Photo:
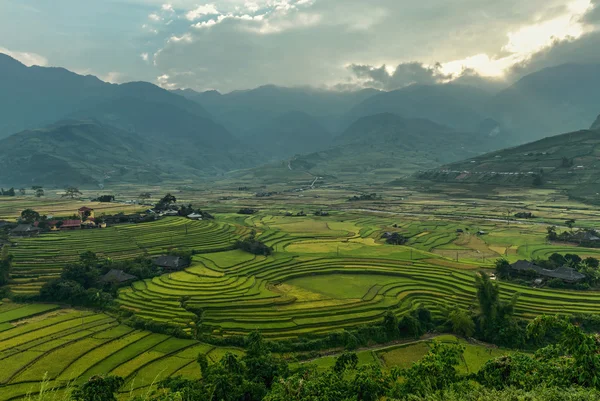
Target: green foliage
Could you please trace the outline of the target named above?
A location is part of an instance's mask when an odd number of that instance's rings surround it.
[[[119,377],[111,376],[104,377],[100,376],[93,376],[82,386],[74,391],[72,395],[72,401],[117,401],[116,393],[124,383],[124,379]]]
[[[404,370],[396,370],[395,374],[402,376],[404,380],[395,391],[401,396],[412,394],[420,396],[425,396],[426,394],[446,389],[456,382],[460,379],[456,368],[460,364],[462,355],[465,349],[462,346],[453,344],[449,345],[443,344],[438,342],[434,342],[429,353],[411,367]]]
[[[511,268],[510,264],[506,259],[502,258],[497,260],[496,260],[495,264],[496,274],[499,277],[503,279],[510,277],[511,272]]]
[[[26,209],[21,212],[21,220],[28,223],[32,223],[39,220],[41,216],[40,215],[39,213],[32,209]]]
[[[267,256],[273,253],[273,248],[267,245],[263,242],[259,240],[255,237],[256,233],[253,231],[247,239],[241,240],[236,241],[234,248],[237,249],[243,250],[243,251],[257,255],[262,255]]]
[[[466,311],[456,306],[449,311],[448,315],[448,319],[453,333],[466,337],[472,337],[475,332],[476,328],[475,323],[469,312]]]

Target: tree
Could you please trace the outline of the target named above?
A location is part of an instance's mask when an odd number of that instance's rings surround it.
[[[26,196],[26,189],[24,188],[20,188],[19,191],[20,195],[24,196],[25,194]]]
[[[497,276],[504,279],[510,277],[511,270],[511,266],[507,260],[503,258],[496,260],[495,264],[496,272]]]
[[[151,193],[147,192],[143,192],[137,197],[141,200],[147,200],[151,198]]]
[[[5,191],[2,189],[1,191],[3,196],[15,196],[15,189],[13,188],[11,188]]]
[[[32,223],[39,220],[40,218],[40,214],[32,209],[26,209],[21,212],[21,220],[22,220],[28,223]]]
[[[45,194],[43,189],[41,188],[37,188],[35,191],[35,196],[39,198],[44,196]]]
[[[124,379],[116,376],[109,376],[105,377],[101,376],[92,376],[84,385],[74,391],[71,398],[76,401],[118,401],[115,394],[124,383]]]
[[[1,250],[0,255],[0,287],[6,285],[10,278],[10,274],[12,267],[12,256],[9,252],[9,245],[4,245]]]
[[[95,200],[102,203],[109,203],[115,200],[115,196],[113,195],[101,195]]]
[[[65,193],[60,197],[69,197],[72,199],[73,199],[82,195],[82,191],[81,193],[78,188],[72,186],[65,188]]]
[[[572,231],[574,226],[576,222],[574,219],[570,219],[566,221],[565,220],[565,225]]]
[[[458,307],[456,307],[449,311],[448,319],[454,333],[466,337],[470,337],[474,334],[475,330],[475,324],[472,318],[468,312]]]
[[[413,364],[409,369],[403,370],[396,369],[396,373],[403,377],[404,380],[400,388],[400,396],[404,395],[413,394],[422,397],[433,391],[438,391],[443,390],[459,380],[458,372],[456,368],[461,362],[461,358],[464,351],[464,347],[457,345],[447,345],[434,341],[429,352],[419,361]]]
[[[548,241],[555,241],[559,238],[558,237],[556,230],[556,226],[549,226],[547,229],[547,237],[546,237]]]
[[[357,367],[359,361],[356,353],[345,352],[337,358],[336,358],[334,367],[333,368],[334,372],[339,374],[343,373],[347,370],[355,370]]]
[[[539,316],[530,323],[527,328],[528,335],[539,342],[544,338],[547,332],[555,330],[559,330],[561,334],[558,344],[549,346],[547,349],[551,355],[559,355],[568,358],[565,362],[569,365],[560,374],[571,376],[569,382],[576,383],[582,386],[600,388],[600,341],[595,333],[589,334],[585,333],[582,329],[561,317]]]
[[[583,261],[585,264],[587,266],[594,269],[598,269],[598,268],[600,265],[600,261],[597,259],[592,257],[588,257]]]

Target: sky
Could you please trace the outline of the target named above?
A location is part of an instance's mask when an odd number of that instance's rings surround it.
[[[600,61],[600,0],[241,0],[104,0],[0,0],[0,50],[28,65],[60,66],[81,74],[93,74],[106,81],[117,83],[138,80],[150,81],[165,88],[215,89],[224,92],[270,84],[286,86],[309,86],[345,90],[368,87],[391,90],[415,83],[461,82],[488,87],[509,83],[530,72],[568,62],[587,63]]]

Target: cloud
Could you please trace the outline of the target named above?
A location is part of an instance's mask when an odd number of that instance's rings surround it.
[[[139,55],[141,56],[139,57],[141,57],[143,61],[148,62],[149,60],[149,54],[147,53],[143,53]]]
[[[153,13],[148,16],[148,18],[151,20],[157,22],[162,20],[162,16],[161,18],[158,14],[154,13]]]
[[[434,84],[444,82],[451,78],[451,76],[445,75],[440,71],[440,65],[427,66],[419,62],[400,63],[391,73],[385,65],[378,67],[367,65],[363,65],[351,64],[348,68],[356,77],[363,82],[363,86],[380,89],[391,90],[401,88],[413,84]]]
[[[220,13],[214,4],[206,4],[198,6],[192,10],[188,11],[186,14],[186,18],[190,21],[195,21],[206,15],[219,15]]]
[[[161,10],[164,11],[171,13],[173,13],[175,12],[172,4],[166,3],[161,6]]]
[[[48,60],[43,56],[32,52],[12,51],[6,48],[0,47],[0,53],[3,53],[19,61],[23,64],[27,66],[37,65],[38,66],[48,66]]]
[[[184,30],[174,32],[156,54],[155,63],[161,75],[168,75],[170,84],[197,89],[214,88],[229,90],[252,87],[264,84],[330,86],[338,84],[363,86],[367,82],[378,88],[396,88],[412,83],[433,83],[461,77],[466,81],[486,81],[482,76],[497,75],[530,55],[521,52],[534,52],[541,46],[549,46],[555,38],[544,34],[558,25],[562,30],[559,37],[566,41],[571,33],[581,34],[566,22],[566,15],[571,16],[590,0],[508,0],[482,3],[478,0],[433,0],[429,3],[386,0],[367,2],[360,0],[275,0],[255,1],[232,0],[197,6],[186,13],[185,18],[193,23]],[[559,18],[562,24],[544,24]],[[535,41],[527,42],[528,33],[536,37]],[[570,2],[577,2],[580,8],[573,10]],[[464,75],[462,70],[478,72]]]

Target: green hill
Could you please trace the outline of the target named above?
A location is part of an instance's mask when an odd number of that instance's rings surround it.
[[[68,120],[39,129],[27,130],[0,140],[0,182],[4,187],[37,185],[56,186],[74,185],[92,187],[102,184],[129,182],[141,184],[154,184],[168,179],[177,180],[184,178],[211,178],[244,162],[252,154],[242,149],[236,156],[235,149],[218,153],[207,143],[202,142],[191,133],[189,137],[169,137],[166,130],[163,138],[143,137],[136,132],[125,130],[94,120]],[[217,147],[224,142],[217,142]],[[127,102],[129,106],[135,103]]]
[[[454,185],[469,184],[504,186],[514,186],[528,188],[549,188],[569,191],[569,196],[595,202],[600,201],[600,129],[578,131],[547,138],[516,147],[501,150],[419,173],[414,176],[420,180],[425,179]]]
[[[70,121],[53,125],[46,128],[26,131],[11,136],[0,141],[0,183],[14,185],[91,185],[111,179],[146,182],[160,180],[160,169],[151,163],[151,155],[156,153],[157,149],[150,146],[139,136],[93,122]]]

